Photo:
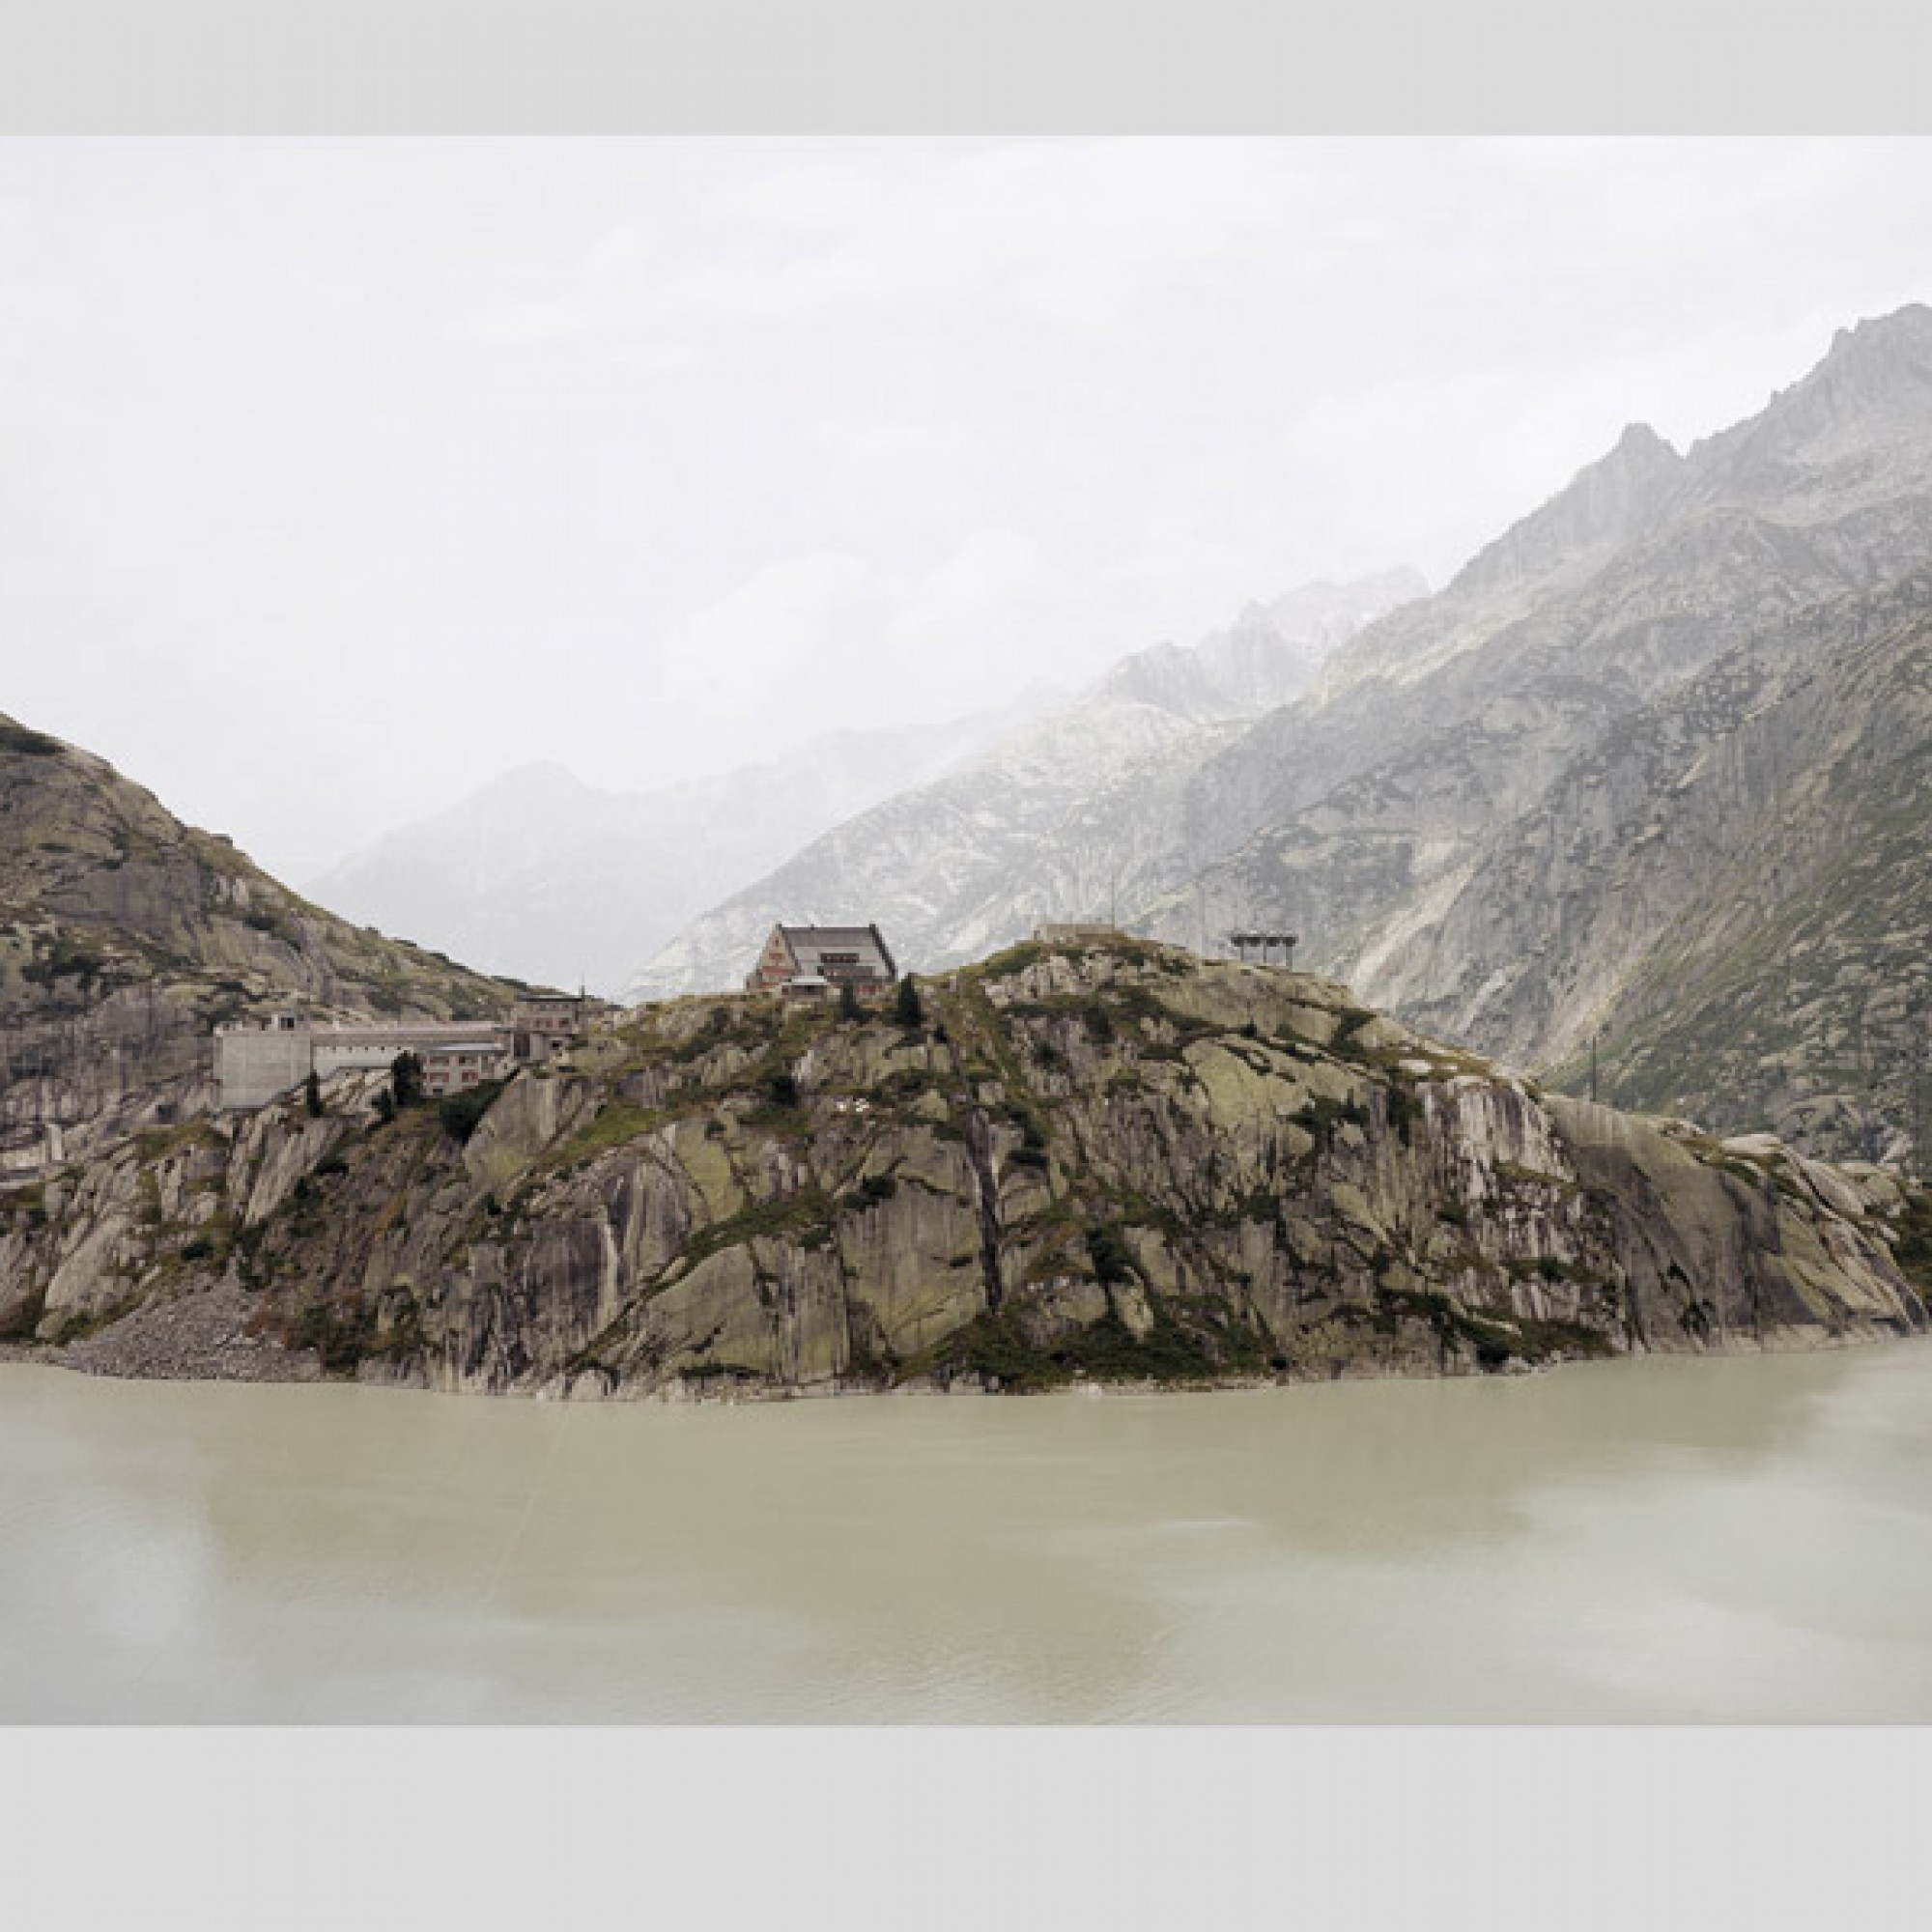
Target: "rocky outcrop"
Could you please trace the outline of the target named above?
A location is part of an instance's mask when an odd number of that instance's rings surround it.
[[[515,989],[325,913],[277,884],[223,838],[184,825],[102,760],[0,717],[0,1175],[43,1172],[115,1135],[182,1119],[208,1101],[209,1042],[214,1025],[298,1001],[317,1016],[480,1017],[505,1011]]]
[[[1337,982],[1126,941],[1014,951],[923,987],[921,1024],[749,998],[693,999],[643,1009],[594,1035],[568,1070],[521,1073],[487,1106],[373,1117],[368,1077],[330,1084],[320,1118],[298,1103],[153,1133],[0,1205],[0,1335],[59,1359],[128,1368],[117,1335],[189,1336],[249,1376],[283,1367],[450,1388],[582,1395],[975,1386],[1026,1390],[1080,1378],[1187,1382],[1489,1371],[1628,1350],[1795,1346],[1914,1332],[1925,1326],[1927,1205],[1886,1170],[1826,1168],[1766,1139],[1719,1143],[1690,1126],[1571,1102],[1365,1009]]]

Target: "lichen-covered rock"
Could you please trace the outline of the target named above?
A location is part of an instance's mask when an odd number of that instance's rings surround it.
[[[1364,1010],[1339,983],[1125,942],[1020,949],[926,987],[921,1027],[744,997],[643,1008],[594,1037],[570,1073],[521,1074],[464,1142],[428,1107],[378,1123],[354,1078],[329,1084],[320,1119],[298,1102],[122,1145],[33,1200],[0,1200],[0,1327],[50,1344],[160,1300],[241,1293],[250,1312],[242,1342],[329,1372],[444,1387],[609,1396],[964,1385],[1021,1390],[1082,1378],[1189,1381],[1488,1370],[1634,1350],[1777,1347],[1919,1330],[1927,1311],[1911,1278],[1924,1202],[1888,1169],[1833,1170],[1763,1138],[1719,1143],[1693,1128],[1559,1098]]]

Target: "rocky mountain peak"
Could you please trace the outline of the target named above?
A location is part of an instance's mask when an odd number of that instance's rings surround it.
[[[1814,414],[1829,422],[1866,422],[1879,431],[1896,431],[1912,421],[1921,425],[1932,410],[1932,308],[1916,303],[1882,318],[1869,319],[1835,333],[1831,351],[1810,376],[1786,394],[1794,406],[1793,413]]]
[[[1755,498],[1787,485],[1795,471],[1829,469],[1848,460],[1922,444],[1932,427],[1932,306],[1914,304],[1837,331],[1824,358],[1799,382],[1776,393],[1760,414],[1699,444],[1690,457],[1705,494]]]
[[[1187,647],[1165,641],[1120,660],[1093,689],[1102,701],[1152,704],[1182,717],[1202,719],[1252,716],[1288,701],[1311,686],[1327,655],[1366,623],[1415,594],[1423,580],[1412,570],[1402,566],[1345,582],[1318,582],[1298,586],[1269,603],[1249,599],[1229,626]]]
[[[1604,554],[1649,526],[1679,483],[1686,459],[1647,423],[1630,423],[1607,454],[1579,471],[1562,491],[1479,554],[1455,580],[1458,588],[1484,592],[1545,578],[1574,562]]]
[[[1932,353],[1932,306],[1922,303],[1910,303],[1885,316],[1865,319],[1834,331],[1832,349],[1823,367],[1848,362],[1898,364],[1916,361],[1921,365]]]

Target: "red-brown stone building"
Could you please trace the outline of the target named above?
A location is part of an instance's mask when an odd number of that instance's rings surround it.
[[[808,926],[776,924],[745,984],[753,992],[776,991],[798,997],[824,996],[848,985],[860,996],[875,996],[890,991],[897,976],[895,964],[877,926]]]

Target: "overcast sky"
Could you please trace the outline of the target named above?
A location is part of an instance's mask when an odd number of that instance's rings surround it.
[[[829,727],[947,716],[1000,700],[1037,677],[1073,684],[1128,648],[1200,634],[1294,582],[1412,561],[1435,582],[1642,418],[1681,444],[1754,410],[1823,354],[1836,326],[1932,296],[1932,144],[1865,141],[1861,142],[1007,141],[0,142],[0,708],[88,746],[294,878],[520,763],[555,758],[595,783],[639,789],[767,754]]]

